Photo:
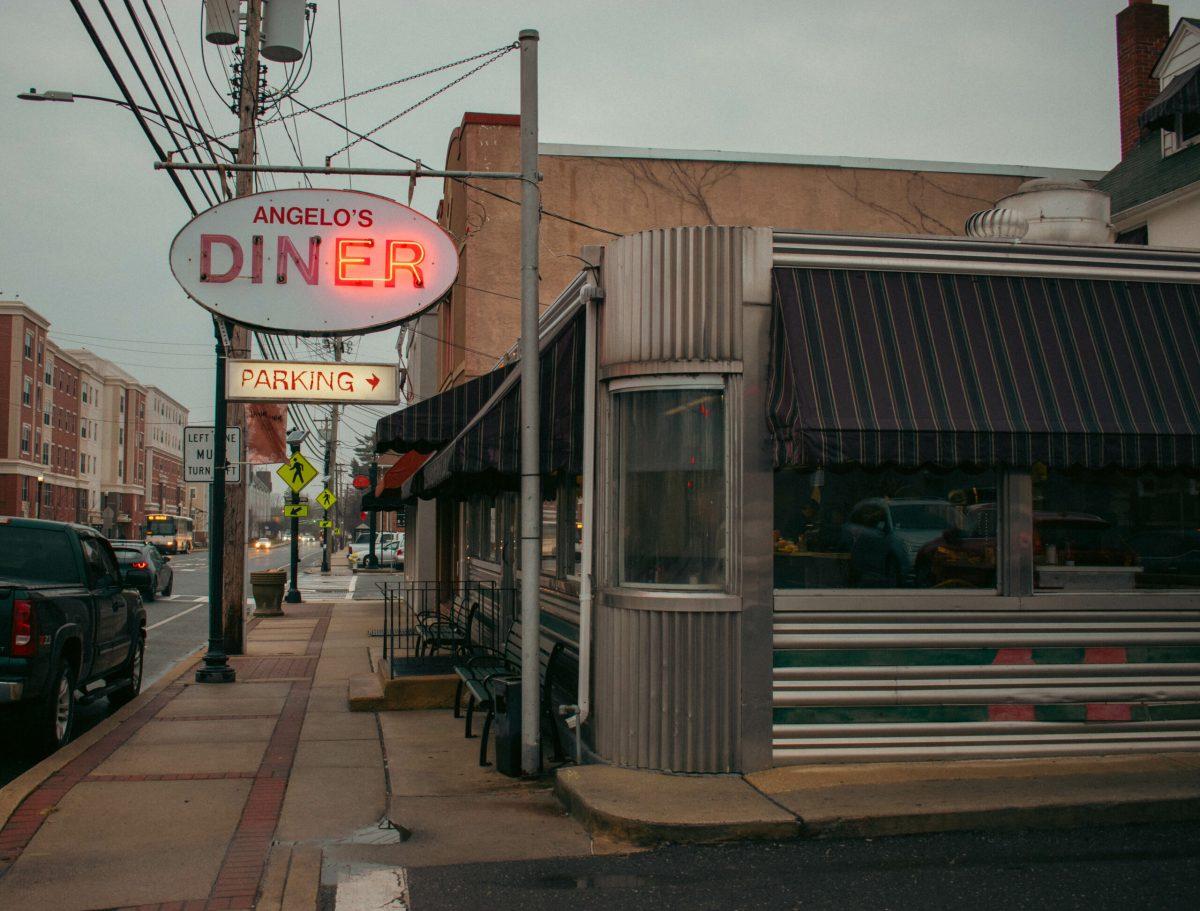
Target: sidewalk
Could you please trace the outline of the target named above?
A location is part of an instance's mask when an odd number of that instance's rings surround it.
[[[77,741],[0,790],[0,908],[94,911],[101,909],[259,909],[265,911],[379,908],[407,898],[407,869],[437,865],[620,853],[655,843],[864,835],[1200,818],[1200,752],[1058,759],[785,767],[745,776],[686,776],[594,766],[566,767],[539,783],[510,779],[477,764],[478,740],[463,738],[463,722],[447,711],[351,712],[348,705],[349,679],[370,672],[381,602],[343,600],[285,606],[286,616],[252,621],[234,685],[194,684],[195,657]]]
[[[248,636],[247,655],[233,659],[238,682],[227,685],[193,683],[194,658],[104,723],[0,791],[0,907],[52,908],[61,911],[119,908],[235,909],[280,907],[315,908],[321,866],[307,840],[335,838],[378,823],[387,802],[383,758],[375,716],[350,714],[346,706],[347,677],[369,669],[367,629],[378,622],[378,605],[345,603],[288,605],[286,617],[256,621]]]

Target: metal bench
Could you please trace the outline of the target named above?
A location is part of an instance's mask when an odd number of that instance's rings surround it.
[[[419,613],[416,617],[417,655],[430,655],[444,649],[453,654],[465,654],[470,643],[470,632],[478,607],[478,599],[460,595],[453,600],[449,614],[444,614],[438,609]]]
[[[474,712],[478,709],[486,712],[481,738],[479,765],[484,766],[489,764],[486,759],[488,738],[495,713],[495,701],[491,686],[492,681],[495,677],[520,675],[521,657],[521,625],[518,620],[510,624],[502,649],[494,649],[478,645],[474,646],[475,652],[453,668],[460,679],[456,695],[455,713],[457,718],[464,689],[468,697],[465,719],[465,736],[470,739]],[[480,617],[484,615],[481,611],[475,616]]]

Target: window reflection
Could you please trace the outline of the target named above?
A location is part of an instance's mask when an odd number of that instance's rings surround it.
[[[1049,470],[1040,464],[1033,467],[1035,584],[1041,589],[1107,591],[1200,587],[1200,494],[1197,477],[1177,472],[1127,472],[1116,470]]]
[[[775,478],[775,584],[776,588],[943,587],[995,588],[998,526],[995,479],[993,472],[868,470],[856,468],[843,470],[781,471]]]

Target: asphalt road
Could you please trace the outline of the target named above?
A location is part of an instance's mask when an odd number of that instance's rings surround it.
[[[188,555],[173,556],[170,563],[175,574],[171,596],[158,596],[154,602],[147,603],[147,642],[143,687],[148,686],[186,657],[207,643],[208,634],[208,551],[198,551]],[[0,726],[0,770],[0,787],[16,777],[32,764],[31,760],[13,754],[7,745],[19,742],[19,734],[10,723]],[[257,571],[288,565],[289,548],[277,547],[268,552],[247,550],[248,571]],[[83,733],[108,716],[111,710],[105,697],[78,709],[76,735]],[[320,547],[314,543],[301,546],[301,568],[315,568],[320,562]]]
[[[774,911],[781,908],[820,911],[972,909],[1114,911],[1196,909],[1200,892],[1200,826],[1194,824],[1062,830],[946,834],[861,840],[761,843],[706,847],[671,847],[632,855],[416,868],[407,870],[412,910],[443,911],[482,908],[498,911],[629,911],[633,909],[704,911]]]

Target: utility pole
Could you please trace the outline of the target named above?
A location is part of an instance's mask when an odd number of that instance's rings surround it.
[[[521,380],[520,409],[520,460],[521,618],[523,630],[540,631],[539,576],[541,538],[539,340],[539,233],[540,199],[538,164],[538,91],[537,54],[539,35],[536,30],[522,30],[519,35],[520,57],[520,158],[522,186],[520,215],[521,233],[521,301],[520,346]],[[541,773],[540,635],[522,636],[521,713],[522,729],[521,770],[527,777]]]
[[[326,438],[327,442],[325,466],[325,486],[334,492],[335,496],[340,496],[336,488],[336,471],[339,418],[339,406],[335,403],[331,408],[331,418]],[[331,545],[336,545],[336,538],[331,542],[330,527],[324,528],[321,573],[330,573],[330,561]],[[340,362],[345,348],[344,339],[334,336],[332,343],[335,362]],[[327,509],[324,514],[324,519],[330,519]]]
[[[246,526],[246,487],[250,474],[249,470],[242,473],[240,484],[226,485],[225,533],[221,545],[224,551],[223,602],[225,650],[227,654],[242,654],[244,643]],[[238,164],[254,164],[256,156],[256,125],[258,110],[259,75],[259,51],[262,16],[262,0],[247,0],[245,34],[238,106],[239,130],[236,160]],[[249,332],[245,327],[233,325],[230,356],[249,357]],[[246,431],[246,409],[242,404],[228,405],[228,426],[241,428],[247,448],[249,441]],[[251,195],[255,190],[253,172],[237,172],[236,196]],[[210,541],[210,556],[217,543]]]

